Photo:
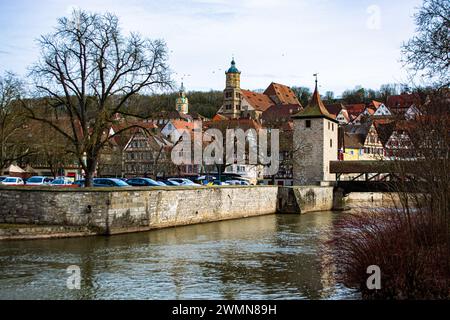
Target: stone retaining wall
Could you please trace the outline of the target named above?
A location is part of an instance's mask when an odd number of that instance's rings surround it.
[[[110,234],[148,230],[158,228],[192,224],[276,213],[278,186],[222,186],[218,187],[124,188],[61,189],[47,188],[18,187],[12,188],[0,187],[0,223],[81,226],[86,227],[100,234]]]
[[[333,209],[333,187],[309,186],[295,186],[291,187],[279,187],[278,208],[278,212],[283,213],[305,213],[317,211],[327,211]]]

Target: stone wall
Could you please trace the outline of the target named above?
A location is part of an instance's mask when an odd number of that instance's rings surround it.
[[[305,186],[295,186],[291,187],[279,187],[278,206],[277,211],[280,213],[304,213],[318,211],[325,211],[332,210],[334,203],[333,187]]]
[[[159,188],[71,189],[33,188],[28,187],[16,188],[0,188],[0,223],[54,225],[77,226],[83,226],[102,234],[109,234],[149,230],[156,228],[169,227],[276,213],[278,186],[223,186],[219,187],[174,188]]]
[[[63,190],[52,188],[35,188],[29,187],[15,188],[10,188],[0,187],[0,223],[23,224],[41,224],[75,226],[88,226],[93,228],[106,229],[106,218],[108,210],[108,205],[110,196],[108,192],[85,191],[68,189],[63,191]]]
[[[353,192],[345,195],[345,202],[348,208],[352,209],[361,207],[365,208],[369,207],[382,208],[386,208],[401,207],[401,203],[398,194],[394,193],[384,192]]]

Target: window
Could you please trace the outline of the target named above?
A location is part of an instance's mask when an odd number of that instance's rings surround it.
[[[306,128],[311,128],[311,120],[306,120]]]
[[[330,130],[330,122],[328,122],[328,130]]]
[[[332,123],[332,131],[334,131],[334,123]]]
[[[333,142],[331,138],[330,140],[330,148],[334,147],[333,146]]]

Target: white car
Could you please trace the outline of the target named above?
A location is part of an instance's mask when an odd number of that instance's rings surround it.
[[[32,176],[34,177],[29,178],[26,183],[27,186],[41,186],[48,185],[52,180],[51,178],[40,176]]]
[[[183,186],[202,186],[199,184],[195,183],[188,179],[184,178],[170,178],[166,180],[173,181],[174,181],[178,183]]]
[[[24,182],[22,178],[12,177],[8,177],[2,181],[1,182],[2,185],[7,185],[11,186],[24,185]]]
[[[237,180],[228,180],[224,182],[227,183],[229,185],[241,185],[241,182]]]
[[[60,178],[62,179],[57,179],[52,181],[49,185],[50,186],[65,186],[72,185],[72,182],[68,180],[64,179]]]

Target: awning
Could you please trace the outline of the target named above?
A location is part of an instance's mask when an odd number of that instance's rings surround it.
[[[27,165],[25,169],[25,172],[28,173],[37,173],[37,171],[29,165]]]
[[[11,173],[25,173],[25,171],[19,167],[15,165],[10,165],[6,170],[5,168],[4,172]]]

